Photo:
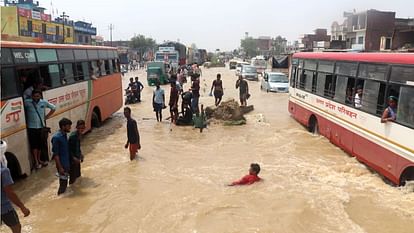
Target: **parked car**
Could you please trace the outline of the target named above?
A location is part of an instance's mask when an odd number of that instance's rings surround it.
[[[248,62],[238,61],[236,65],[236,69],[235,74],[236,72],[236,76],[239,76],[241,72],[241,69],[243,65],[249,65],[249,64]]]
[[[286,93],[289,91],[289,87],[288,78],[285,74],[278,72],[265,72],[264,76],[261,82],[261,90],[264,90],[268,92],[281,92]]]
[[[241,68],[241,72],[240,74],[244,79],[254,81],[258,81],[258,76],[256,67],[249,65],[243,65]]]

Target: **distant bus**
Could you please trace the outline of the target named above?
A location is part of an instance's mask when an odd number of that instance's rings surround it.
[[[290,73],[289,112],[295,119],[306,126],[310,131],[318,133],[328,138],[331,142],[369,166],[396,184],[404,185],[407,180],[414,180],[414,54],[390,53],[298,53],[293,56]],[[380,123],[382,113],[387,106],[387,99],[390,95],[399,98],[396,122]],[[361,105],[355,103],[355,92],[357,87],[363,89]]]
[[[22,94],[25,89],[33,84],[34,80],[42,80],[47,89],[43,93],[43,98],[54,104],[57,108],[52,117],[47,120],[47,126],[52,129],[52,133],[58,130],[58,121],[64,117],[71,119],[75,124],[78,119],[85,120],[87,130],[100,126],[102,122],[123,106],[122,85],[117,52],[115,48],[107,47],[68,45],[12,42],[2,41],[1,46],[1,139],[7,141],[8,149],[6,156],[9,162],[9,167],[14,177],[30,174],[33,165],[27,135],[24,102]],[[26,77],[28,81],[24,82],[22,77]]]

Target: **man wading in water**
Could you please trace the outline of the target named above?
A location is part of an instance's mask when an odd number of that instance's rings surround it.
[[[236,89],[239,88],[240,102],[242,107],[243,106],[247,106],[247,99],[248,99],[250,95],[249,94],[249,89],[247,81],[243,80],[242,76],[240,74],[239,78],[236,83]]]
[[[223,93],[223,88],[221,78],[221,74],[217,74],[217,79],[213,81],[211,89],[211,93],[213,93],[213,89],[214,89],[215,105],[216,106],[218,106],[220,103],[222,99]]]
[[[127,121],[127,141],[125,145],[126,150],[129,146],[130,155],[130,159],[131,161],[135,159],[137,157],[137,153],[140,148],[141,150],[140,141],[140,137],[137,126],[137,122],[133,119],[131,117],[131,110],[129,107],[125,107],[124,110],[124,116],[126,117]]]

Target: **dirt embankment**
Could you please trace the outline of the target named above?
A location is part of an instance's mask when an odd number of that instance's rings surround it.
[[[217,107],[213,106],[210,106],[205,109],[206,115],[208,119],[212,119],[220,121],[223,121],[225,125],[241,125],[246,123],[246,118],[245,120],[244,114],[249,113],[247,112],[253,111],[254,107],[251,105],[244,107],[245,106],[240,106],[238,102],[233,99],[232,100],[224,101]]]

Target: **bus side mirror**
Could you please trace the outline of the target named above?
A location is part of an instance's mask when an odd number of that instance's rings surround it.
[[[264,79],[267,83],[268,79],[268,76],[264,76]]]

